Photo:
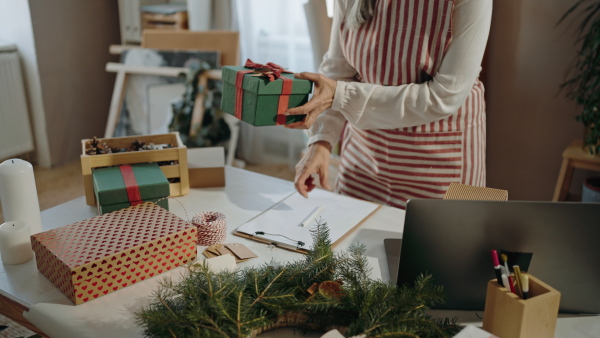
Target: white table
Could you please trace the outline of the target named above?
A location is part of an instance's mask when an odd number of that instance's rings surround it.
[[[140,337],[141,333],[134,319],[134,313],[150,302],[152,291],[157,289],[161,280],[168,278],[178,280],[185,269],[181,267],[75,307],[59,290],[37,271],[34,260],[21,265],[0,265],[0,312],[7,313],[11,304],[13,316],[20,309],[29,311],[24,314],[27,319],[45,333],[57,337]],[[295,190],[291,182],[231,167],[226,167],[226,188],[191,189],[188,195],[169,201],[170,210],[182,218],[190,220],[197,213],[204,211],[219,211],[226,215],[229,233],[242,224],[291,194]],[[383,243],[384,238],[401,238],[405,211],[393,208],[382,207],[334,249],[345,250],[353,243],[359,241],[367,246],[366,254],[376,271],[380,271],[382,280],[389,280],[389,276]],[[48,230],[96,216],[95,208],[86,205],[84,196],[42,212],[43,228]],[[600,318],[596,317],[559,318],[556,337],[600,337]],[[286,261],[303,258],[301,254],[277,248],[228,234],[227,242],[243,243],[260,256],[239,265],[241,266],[269,262],[273,257],[278,261]],[[463,322],[478,322],[472,313],[457,312],[449,315],[460,315]],[[198,257],[202,258],[201,253],[205,247],[198,247]]]
[[[70,335],[81,337],[95,337],[112,335],[116,337],[139,337],[138,327],[133,324],[133,313],[149,302],[152,291],[158,288],[159,282],[165,278],[178,279],[185,270],[181,267],[81,305],[75,306],[37,270],[34,259],[22,265],[0,265],[0,295],[20,305],[22,309],[32,309],[24,315],[42,331],[50,334],[54,332],[68,332],[71,327],[76,328]],[[240,266],[269,262],[274,256],[277,261],[286,261],[303,258],[300,254],[231,235],[231,231],[294,192],[294,183],[232,167],[226,167],[226,188],[191,189],[188,195],[169,200],[169,207],[171,211],[182,218],[190,220],[197,213],[204,211],[219,211],[226,215],[229,234],[226,242],[241,242],[256,253],[259,257],[240,264]],[[404,212],[398,209],[383,207],[340,244],[336,249],[344,250],[357,239],[368,246],[367,255],[379,259],[379,266],[374,270],[381,270],[383,279],[389,279],[383,245],[384,238],[401,236]],[[52,229],[96,216],[95,208],[86,205],[84,196],[42,212],[43,230]],[[204,258],[201,253],[205,247],[198,247],[198,258]],[[77,327],[87,327],[86,332],[77,331]],[[68,317],[72,324],[67,323]]]

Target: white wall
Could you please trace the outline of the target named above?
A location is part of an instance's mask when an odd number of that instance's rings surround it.
[[[46,129],[46,121],[42,98],[42,93],[35,46],[29,5],[29,1],[0,0],[0,39],[12,43],[16,45],[21,56],[25,81],[26,92],[28,97],[28,103],[36,147],[37,162],[40,166],[51,167],[51,160]]]

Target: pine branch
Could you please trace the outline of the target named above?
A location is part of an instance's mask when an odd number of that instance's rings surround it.
[[[241,314],[242,297],[243,293],[239,291],[238,296],[238,301],[237,316],[237,320],[238,336],[241,337]]]
[[[370,336],[373,338],[386,337],[408,337],[419,338],[421,337],[415,334],[404,332],[388,332],[374,336]]]
[[[425,312],[432,304],[443,300],[443,288],[434,285],[431,276],[419,276],[413,286],[399,287],[395,285],[368,279],[370,268],[364,254],[365,246],[352,246],[348,254],[334,254],[331,250],[327,226],[319,223],[313,231],[313,251],[303,260],[288,263],[283,267],[273,268],[266,265],[255,268],[248,268],[235,272],[211,273],[205,265],[191,265],[188,274],[180,283],[166,282],[161,284],[161,289],[155,293],[153,302],[137,314],[146,336],[153,337],[175,336],[180,337],[242,337],[271,328],[294,325],[304,330],[326,330],[332,327],[346,327],[348,335],[364,334],[369,337],[414,337],[418,336],[441,337],[457,332],[456,320],[432,320]],[[319,286],[308,293],[309,287],[315,282]],[[335,280],[340,276],[343,280],[343,285]]]
[[[254,300],[250,306],[252,306],[258,302],[264,295],[273,284],[285,271],[285,269],[283,269],[267,286],[258,297]],[[258,292],[258,289],[257,290]]]

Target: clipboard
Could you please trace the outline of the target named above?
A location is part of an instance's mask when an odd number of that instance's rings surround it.
[[[316,225],[318,220],[326,222],[329,228],[333,248],[358,228],[373,214],[381,208],[380,204],[351,197],[320,189],[314,189],[307,200],[295,191],[276,204],[240,226],[233,233],[234,235],[299,253],[308,254],[313,243],[311,231]],[[313,210],[320,206],[324,207],[311,226],[302,227],[301,223]]]

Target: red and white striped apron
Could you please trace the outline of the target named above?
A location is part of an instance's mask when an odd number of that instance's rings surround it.
[[[482,83],[477,80],[463,106],[454,114],[446,118],[424,125],[399,129],[361,130],[347,123],[342,136],[341,161],[335,188],[340,193],[404,209],[407,200],[413,198],[442,198],[451,182],[485,187],[485,113],[484,90]],[[357,80],[364,82],[389,86],[411,83],[422,83],[435,74],[452,37],[452,14],[454,2],[449,0],[377,0],[375,17],[358,30],[349,29],[342,24],[340,31],[341,46],[347,60],[358,71]]]

